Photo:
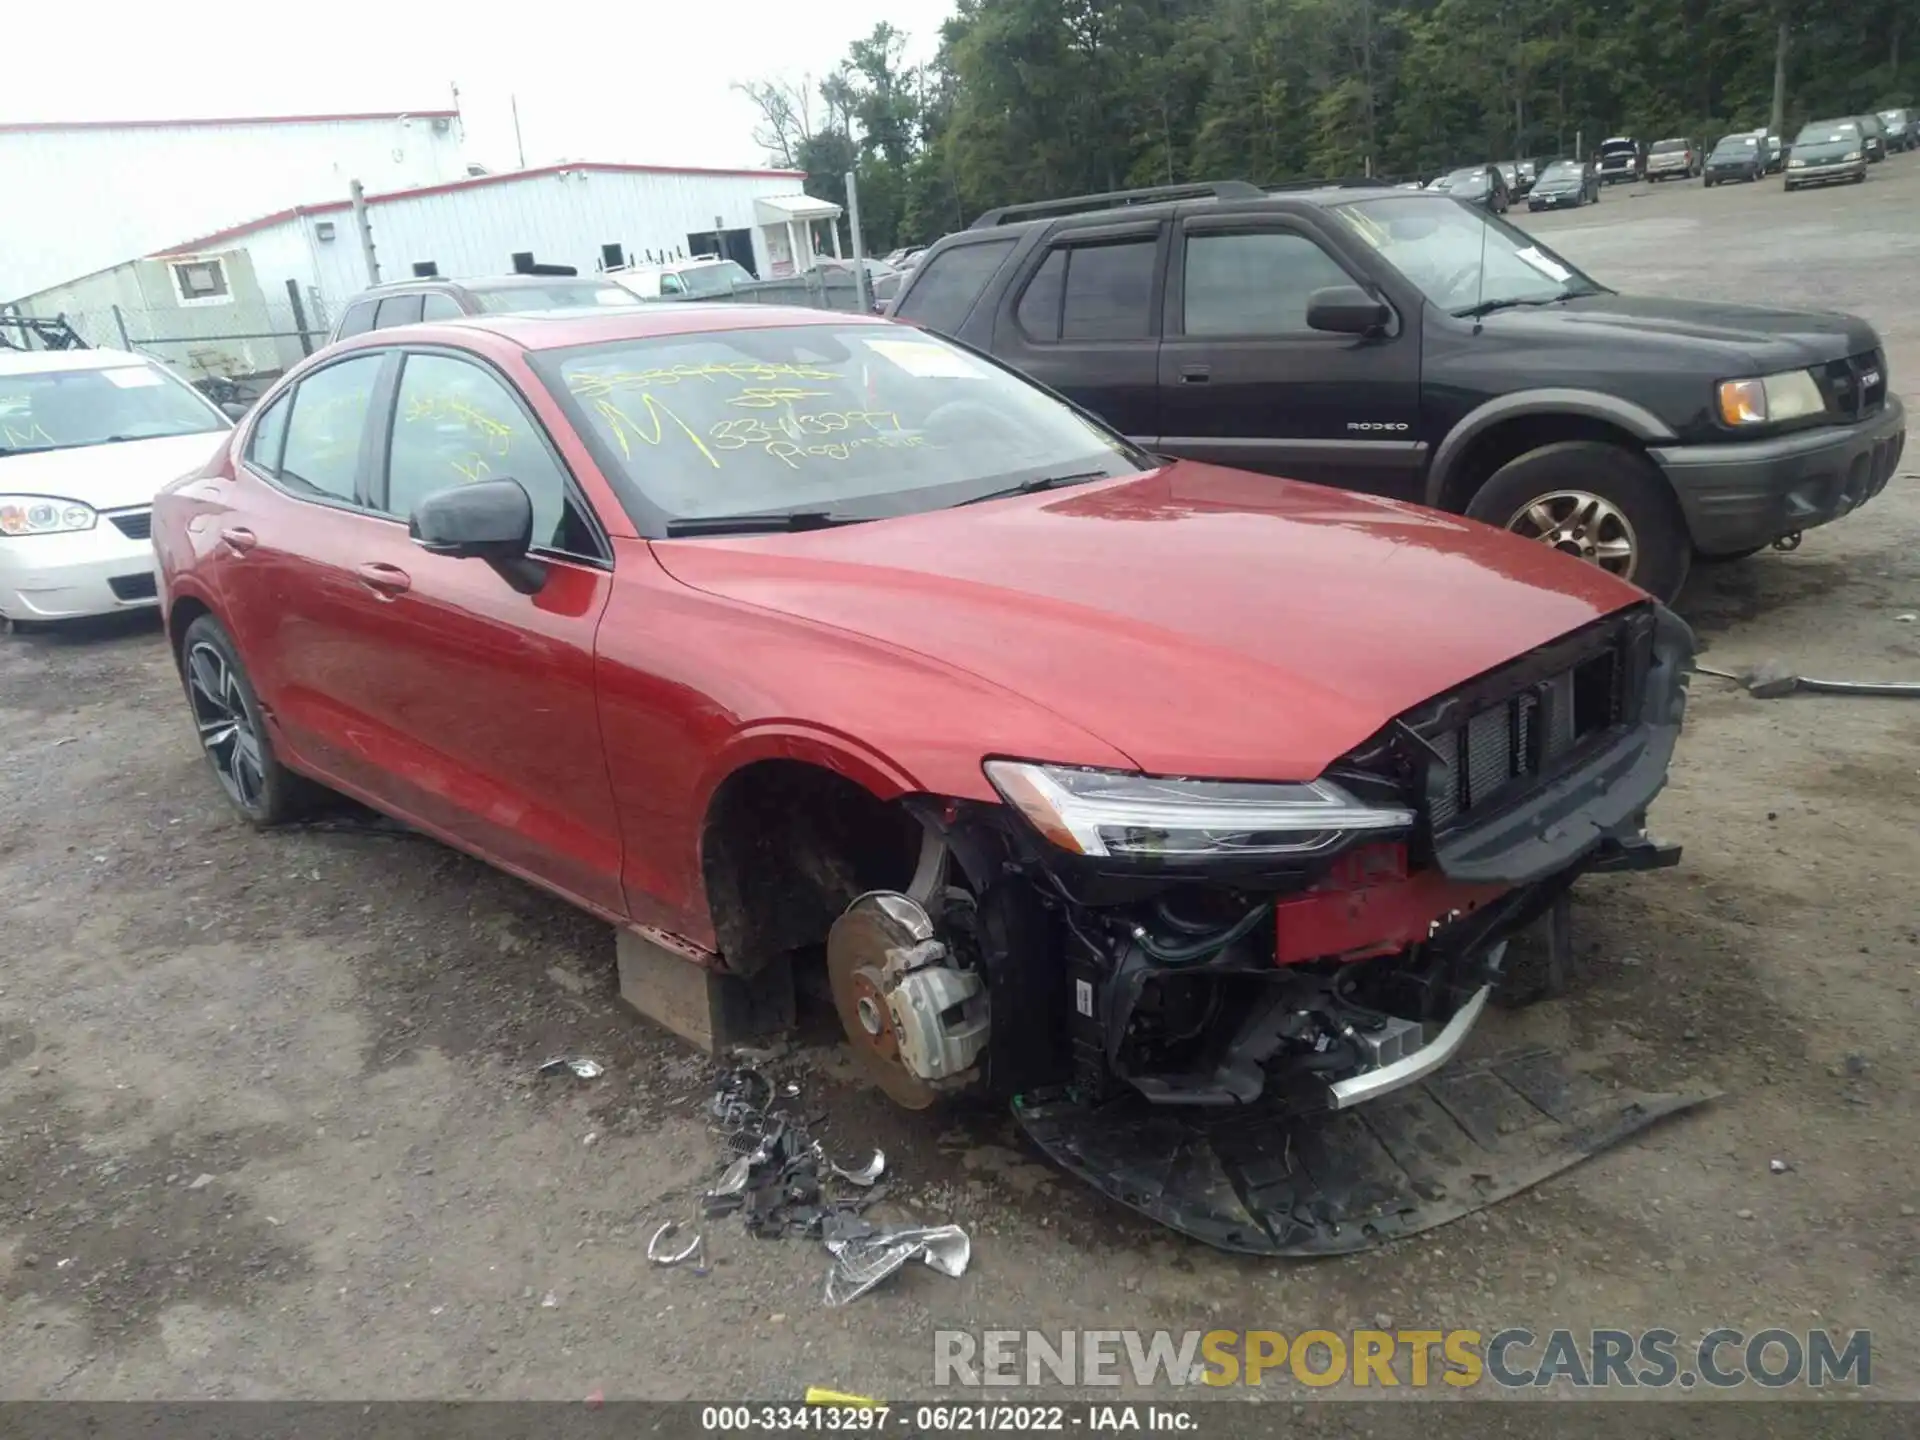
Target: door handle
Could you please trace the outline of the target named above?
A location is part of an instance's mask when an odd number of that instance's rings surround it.
[[[258,543],[257,536],[251,530],[240,527],[224,528],[220,533],[221,540],[236,553],[244,554],[254,549]]]
[[[1210,367],[1202,364],[1184,366],[1181,371],[1181,381],[1185,384],[1202,384],[1210,382]]]
[[[356,567],[356,574],[365,586],[383,599],[391,600],[408,591],[411,583],[409,574],[397,567],[380,562],[367,562]]]

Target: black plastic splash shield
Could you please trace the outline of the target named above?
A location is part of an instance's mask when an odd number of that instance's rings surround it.
[[[1304,1112],[1275,1104],[1212,1112],[1153,1106],[1132,1097],[1095,1108],[1058,1093],[1016,1099],[1013,1113],[1030,1138],[1055,1162],[1109,1196],[1170,1227],[1221,1249],[1255,1254],[1304,1256],[1354,1253],[1440,1225],[1518,1193],[1671,1116],[1711,1100],[1719,1092],[1645,1093],[1612,1087],[1543,1050],[1526,1050],[1448,1067],[1424,1082],[1352,1110]]]

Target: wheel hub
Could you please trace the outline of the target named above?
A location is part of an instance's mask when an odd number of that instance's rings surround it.
[[[1632,578],[1638,559],[1637,537],[1629,520],[1621,510],[1605,498],[1587,491],[1556,491],[1535,498],[1515,512],[1506,525],[1511,532],[1532,539],[1558,551],[1595,564],[1623,578]]]
[[[848,909],[833,925],[827,941],[827,970],[835,1006],[856,1066],[897,1104],[910,1109],[923,1109],[933,1105],[938,1093],[927,1081],[912,1073],[903,1060],[887,996],[885,974],[889,951],[907,948],[933,937],[933,926],[922,907],[903,895],[867,896]]]

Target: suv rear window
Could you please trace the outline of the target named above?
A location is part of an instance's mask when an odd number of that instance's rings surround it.
[[[1148,237],[1139,240],[1073,247],[1069,257],[1060,333],[1064,340],[1146,338],[1150,333],[1150,305],[1157,244],[1156,238]]]
[[[377,301],[365,300],[349,305],[342,318],[337,333],[339,339],[363,333],[372,329]]]
[[[987,282],[1014,247],[1013,237],[989,241],[958,244],[916,267],[913,283],[894,309],[895,317],[947,334],[957,333]]]

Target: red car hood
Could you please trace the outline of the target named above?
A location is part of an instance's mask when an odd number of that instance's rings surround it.
[[[1052,710],[1153,773],[1277,779],[1313,777],[1400,712],[1644,596],[1638,590],[1591,566],[1472,522],[1396,502],[1183,461],[1141,477],[817,532],[656,543],[658,559],[679,582],[712,594],[851,631],[954,665]]]

